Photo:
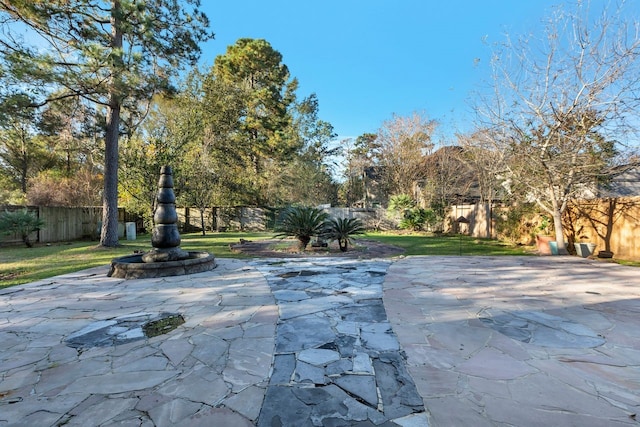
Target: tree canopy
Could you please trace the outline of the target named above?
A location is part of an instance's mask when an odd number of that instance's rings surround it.
[[[214,66],[207,70],[194,69],[181,83],[175,97],[156,97],[149,115],[136,132],[124,144],[122,171],[128,177],[140,177],[157,173],[158,157],[166,156],[167,150],[181,155],[171,155],[179,203],[199,209],[202,219],[206,210],[211,207],[247,205],[275,207],[298,203],[313,205],[335,202],[336,186],[332,176],[332,157],[337,149],[329,146],[335,136],[332,125],[319,118],[319,101],[314,93],[298,101],[294,79],[289,79],[288,72],[269,75],[265,70],[262,76],[242,79],[228,70],[226,66],[261,73],[262,56],[244,55],[228,58],[228,53],[217,58]],[[128,206],[148,217],[150,205],[136,205],[135,200],[146,199],[141,179],[127,179]],[[262,47],[272,61],[268,61],[273,70],[286,70],[281,55],[266,42],[242,39],[227,50],[235,53],[237,45]],[[262,87],[273,89],[267,97]],[[267,104],[279,104],[278,108],[266,108]],[[281,76],[271,82],[275,75]]]
[[[208,30],[208,18],[198,10],[199,0],[182,0],[40,1],[2,1],[0,6],[0,77],[4,83],[0,92],[0,109],[5,111],[40,107],[56,100],[77,98],[94,106],[97,114],[105,115],[104,136],[105,141],[102,246],[117,246],[118,158],[118,141],[121,133],[134,126],[144,112],[144,107],[155,93],[172,90],[171,78],[187,65],[194,65],[200,54],[199,43],[213,36]]]
[[[499,173],[508,189],[535,203],[553,218],[559,251],[565,253],[562,214],[572,198],[580,197],[622,169],[617,167],[633,158],[629,153],[619,156],[627,148],[634,148],[627,142],[637,139],[637,118],[640,111],[640,99],[637,95],[640,85],[640,28],[633,16],[625,13],[624,2],[600,9],[590,2],[578,2],[575,8],[558,8],[548,21],[541,38],[530,36],[507,40],[496,52],[493,63],[494,69],[493,95],[478,106],[483,115],[479,128],[489,130],[496,152],[500,154],[502,169]]]
[[[392,119],[384,122],[377,135],[376,142],[380,148],[380,157],[379,161],[388,186],[387,190],[390,195],[399,194],[409,194],[414,195],[416,183],[425,177],[425,169],[422,164],[424,156],[432,152],[434,145],[432,138],[433,133],[437,125],[437,121],[429,119],[424,113],[415,112],[407,117],[394,115]]]
[[[268,184],[268,169],[289,158],[299,147],[299,140],[290,134],[298,84],[297,79],[290,77],[289,69],[282,61],[282,55],[265,40],[259,39],[242,38],[227,48],[226,53],[215,58],[212,74],[218,80],[236,87],[245,94],[245,113],[234,139],[234,150],[244,153],[248,161],[246,172],[252,174],[253,203],[263,204],[267,201],[262,197]]]

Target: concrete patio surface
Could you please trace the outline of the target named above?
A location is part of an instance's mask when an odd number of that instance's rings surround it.
[[[220,260],[216,269],[205,273],[154,279],[126,280],[106,277],[107,267],[82,271],[0,291],[0,425],[31,426],[249,426],[258,417],[272,365],[275,327],[279,312],[265,279],[257,270],[237,260]],[[141,337],[139,328],[124,330],[120,321],[146,314],[180,313],[186,322],[169,333],[150,338]],[[69,337],[94,336],[96,332],[104,332],[96,344],[78,348],[68,345]],[[104,335],[114,337],[111,344]]]
[[[428,411],[430,426],[607,426],[639,425],[640,407],[640,269],[573,257],[411,257],[396,262],[389,268],[384,285],[384,300],[387,314],[407,356],[409,370]]]
[[[107,266],[0,290],[0,426],[277,426],[630,426],[639,425],[640,395],[640,269],[574,257],[409,257],[390,260],[351,260],[327,257],[306,259],[218,260],[218,267],[210,272],[158,279],[126,280],[106,277]],[[185,319],[165,333],[150,337],[141,327],[146,321],[168,317]]]

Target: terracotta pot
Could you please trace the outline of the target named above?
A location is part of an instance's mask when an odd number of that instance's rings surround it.
[[[538,235],[536,237],[536,244],[538,252],[541,255],[551,255],[551,248],[549,244],[549,242],[555,241],[555,237],[552,236]]]

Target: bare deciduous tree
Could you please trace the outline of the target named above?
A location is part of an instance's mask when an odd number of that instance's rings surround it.
[[[579,1],[569,10],[558,7],[549,18],[541,38],[529,36],[513,40],[509,38],[498,50],[493,59],[494,94],[479,107],[484,116],[481,125],[491,128],[492,140],[504,166],[503,175],[506,179],[509,189],[536,203],[553,218],[559,253],[566,253],[562,215],[571,199],[584,193],[620,170],[619,163],[628,156],[619,156],[626,149],[635,149],[626,143],[631,141],[640,108],[640,43],[638,22],[632,20],[633,14],[625,13],[625,2],[619,2],[614,10],[609,3],[596,12],[596,2]]]
[[[496,150],[493,144],[491,133],[484,129],[475,131],[471,134],[461,134],[457,135],[459,146],[463,148],[461,155],[462,159],[468,164],[474,176],[478,191],[479,203],[485,203],[492,204],[496,196],[500,189],[499,182],[499,173],[503,170],[503,166],[500,161],[502,156]]]
[[[380,148],[380,165],[389,194],[408,194],[415,198],[414,189],[415,183],[424,178],[423,157],[433,151],[432,135],[438,123],[434,120],[430,120],[423,114],[414,112],[410,117],[403,117],[394,115],[392,119],[384,122],[382,126],[378,131],[378,136],[376,140]]]
[[[456,146],[443,146],[430,155],[425,157],[423,163],[424,181],[423,197],[425,205],[434,210],[441,221],[451,205],[460,203],[469,198],[469,191],[473,181],[472,171],[468,164],[463,161],[464,152],[462,147]]]

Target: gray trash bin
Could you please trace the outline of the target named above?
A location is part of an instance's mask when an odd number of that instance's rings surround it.
[[[126,222],[126,236],[127,240],[136,240],[136,223],[134,222]]]

